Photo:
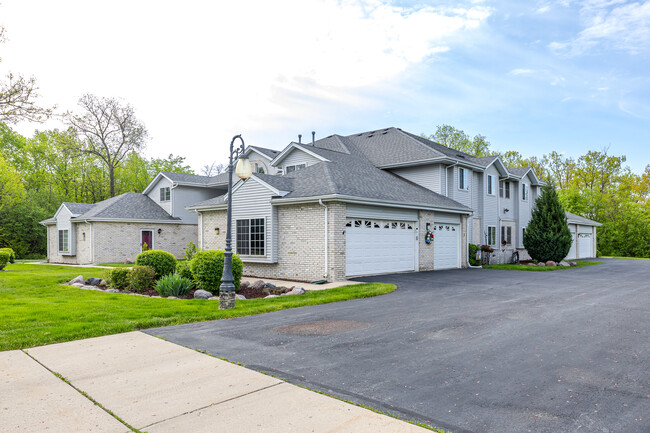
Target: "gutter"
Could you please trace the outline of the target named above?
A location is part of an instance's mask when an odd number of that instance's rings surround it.
[[[329,254],[328,241],[328,207],[323,203],[322,199],[319,199],[319,204],[325,208],[325,237],[324,241],[325,251],[325,267],[324,278],[328,278],[328,258]]]

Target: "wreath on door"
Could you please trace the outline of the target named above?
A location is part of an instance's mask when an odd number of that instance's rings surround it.
[[[431,243],[434,239],[434,234],[432,231],[428,230],[425,236],[425,240],[426,244],[431,244]]]

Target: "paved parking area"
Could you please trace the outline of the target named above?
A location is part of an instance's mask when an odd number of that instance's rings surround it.
[[[524,272],[472,269],[390,275],[363,279],[396,283],[399,288],[393,294],[372,298],[294,309],[256,316],[154,329],[146,331],[177,343],[208,352],[311,388],[455,432],[650,432],[650,261],[605,260],[605,265],[553,272]]]

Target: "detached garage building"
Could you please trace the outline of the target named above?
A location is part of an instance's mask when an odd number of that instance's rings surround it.
[[[567,260],[571,260],[597,257],[597,227],[602,225],[592,220],[567,212],[566,212],[567,221],[572,238],[571,248],[566,258]]]
[[[329,146],[340,146],[338,151],[317,147],[288,147],[272,162],[287,174],[281,176],[255,174],[247,180],[239,183],[233,188],[233,249],[244,260],[244,273],[264,278],[278,278],[308,281],[324,279],[335,281],[357,276],[395,272],[444,269],[465,267],[467,262],[467,220],[472,211],[469,207],[372,165],[366,158],[348,151],[343,137],[333,136]],[[226,195],[188,207],[198,213],[199,247],[206,249],[225,249],[226,225]],[[432,243],[424,242],[427,230],[434,234]]]

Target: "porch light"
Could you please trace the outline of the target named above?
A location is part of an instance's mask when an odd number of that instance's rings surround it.
[[[160,235],[162,233],[162,229],[160,227],[157,231],[158,234]]]
[[[219,235],[220,231],[219,227],[217,227],[214,229],[215,235]]]
[[[252,174],[252,167],[249,159],[242,154],[237,161],[235,169],[235,173],[240,179],[244,180],[249,178]]]

